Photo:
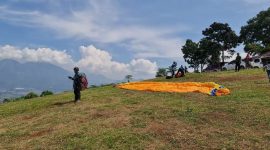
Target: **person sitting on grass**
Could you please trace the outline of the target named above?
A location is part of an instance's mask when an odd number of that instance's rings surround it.
[[[73,69],[75,74],[74,77],[69,76],[68,78],[72,80],[73,80],[73,86],[75,98],[74,102],[77,103],[75,102],[80,102],[81,97],[81,93],[80,92],[82,87],[81,86],[81,77],[79,73],[79,69],[78,67],[74,67],[74,69]]]
[[[178,77],[176,78],[183,77],[185,76],[185,68],[181,65],[177,72],[176,76]],[[180,72],[180,76],[179,74]]]
[[[266,65],[264,67],[264,72],[266,69],[268,80],[269,78],[269,83],[270,81],[270,61],[268,61]]]

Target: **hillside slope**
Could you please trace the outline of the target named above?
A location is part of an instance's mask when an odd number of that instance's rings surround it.
[[[71,101],[73,97],[73,92],[68,92],[51,96],[29,100],[7,103],[0,106],[0,149],[180,149],[210,149],[270,149],[270,99],[269,84],[265,74],[262,70],[246,70],[239,73],[231,72],[226,72],[195,74],[188,74],[185,78],[169,80],[173,82],[194,81],[204,82],[213,81],[228,87],[231,91],[231,95],[220,97],[213,97],[197,93],[162,93],[144,92],[123,90],[108,86],[90,89],[83,92],[81,103],[75,104]],[[162,78],[158,78],[150,81],[169,81]]]
[[[20,63],[16,61],[7,59],[8,60],[0,60],[0,70],[2,70],[0,76],[0,89],[5,90],[7,90],[17,88],[34,89],[42,91],[44,90],[63,91],[69,89],[72,85],[67,78],[67,76],[71,74],[63,69],[53,65],[46,63]]]

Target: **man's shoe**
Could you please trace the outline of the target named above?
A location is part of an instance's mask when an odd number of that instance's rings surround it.
[[[79,100],[75,100],[75,103],[79,103],[81,101]]]

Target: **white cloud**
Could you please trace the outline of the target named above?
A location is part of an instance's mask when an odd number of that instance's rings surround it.
[[[145,59],[134,59],[128,64],[117,62],[112,60],[112,56],[106,51],[98,49],[91,45],[86,47],[81,45],[80,50],[82,57],[82,59],[78,61],[77,65],[83,68],[83,69],[96,74],[101,74],[108,78],[120,80],[124,78],[124,76],[128,74],[132,74],[135,78],[139,79],[141,78],[145,79],[146,78],[153,78],[157,70],[157,64]]]
[[[74,63],[70,55],[68,55],[65,51],[61,51],[53,50],[49,48],[45,48],[31,49],[29,48],[19,49],[15,47],[8,45],[0,47],[0,59],[12,59],[16,60],[20,62],[44,62],[53,64],[57,66],[59,66],[65,69],[70,69],[70,65],[74,64]]]
[[[148,60],[144,59],[134,59],[129,63],[124,63],[113,61],[111,54],[104,50],[97,49],[93,45],[87,46],[80,46],[79,50],[81,54],[81,59],[78,61],[74,61],[70,55],[65,51],[55,50],[48,48],[41,48],[33,49],[27,48],[21,49],[8,45],[0,47],[0,60],[7,59],[11,59],[16,60],[22,62],[44,62],[53,64],[63,68],[67,70],[72,71],[73,66],[79,66],[83,72],[87,73],[91,73],[95,74],[102,75],[110,79],[118,80],[122,80],[128,74],[132,74],[136,79],[140,79],[153,78],[156,72],[157,68],[157,64]]]
[[[90,70],[88,71],[97,74],[101,74],[105,76],[106,77],[116,79],[123,79],[123,76],[130,73],[129,70],[128,65],[123,63],[118,63],[120,62],[113,61],[111,56],[108,52],[101,50],[97,49],[93,46],[92,45],[87,47],[83,46],[80,47],[80,51],[82,56],[82,58],[77,64],[85,70]]]
[[[126,49],[134,53],[136,58],[159,57],[173,58],[177,57],[181,58],[181,54],[179,48],[183,43],[183,39],[168,35],[181,31],[180,29],[185,30],[188,28],[179,26],[177,28],[173,27],[157,28],[140,25],[136,25],[122,24],[123,19],[128,16],[122,15],[116,4],[109,0],[99,1],[90,1],[83,10],[73,10],[65,16],[60,15],[57,13],[50,13],[50,14],[38,11],[22,11],[12,10],[9,8],[4,8],[0,9],[0,19],[23,25],[47,28],[56,32],[59,37],[63,38],[70,37],[84,39],[88,39],[92,41],[105,44],[112,43],[118,45],[124,45]]]
[[[154,76],[157,70],[157,64],[145,59],[135,59],[131,61],[129,67],[130,65],[131,72],[132,72],[131,74],[135,77],[140,76],[140,78],[149,78],[153,77],[153,74]]]

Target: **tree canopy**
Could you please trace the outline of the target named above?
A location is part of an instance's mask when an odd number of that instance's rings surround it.
[[[128,82],[130,82],[133,78],[133,76],[131,75],[126,75],[125,77]]]
[[[207,64],[208,53],[207,50],[209,49],[201,49],[200,47],[200,43],[193,42],[192,40],[188,39],[185,44],[181,49],[184,55],[185,56],[183,56],[185,60],[190,66],[190,67],[194,68],[195,71],[198,71],[199,67],[201,67],[201,72],[205,64]]]
[[[222,61],[224,64],[224,60],[226,59],[226,57],[224,53],[226,51],[230,54],[229,58],[232,54],[233,56],[234,50],[231,48],[235,48],[239,43],[239,38],[236,34],[227,23],[222,23],[214,22],[214,23],[210,25],[210,27],[205,29],[202,33],[208,41],[215,42],[216,46],[217,44],[221,47],[220,51],[222,52]]]
[[[220,44],[218,44],[214,42],[212,42],[212,41],[205,38],[201,39],[199,43],[200,43],[199,45],[200,49],[201,49],[205,52],[206,52],[208,56],[207,59],[207,63],[212,66],[216,66],[220,64],[220,54],[221,54],[220,52],[222,48],[221,48]]]
[[[270,8],[267,9],[269,10],[263,11],[262,11],[255,17],[249,20],[248,19],[247,25],[243,26],[241,29],[240,34],[240,38],[245,45],[245,50],[246,52],[257,53],[262,53],[266,51],[270,51]]]

